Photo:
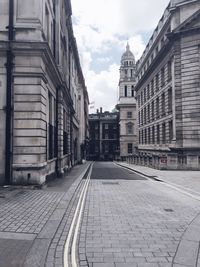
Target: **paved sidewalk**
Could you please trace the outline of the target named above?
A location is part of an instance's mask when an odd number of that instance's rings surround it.
[[[142,166],[131,164],[124,162],[116,162],[119,163],[119,164],[134,170],[135,171],[149,177],[153,177],[166,182],[177,185],[178,186],[183,187],[189,191],[191,191],[195,193],[200,194],[200,171],[194,171],[168,170],[159,170],[151,168],[144,166]]]
[[[176,186],[196,196],[200,195],[200,171],[164,171],[148,168],[150,167],[140,166],[123,162],[118,163],[118,164],[127,168],[135,171],[151,178],[155,178],[157,179]],[[200,212],[191,222],[186,229],[181,237],[181,238],[172,262],[172,267],[200,267]]]
[[[88,168],[90,163],[88,162],[85,164],[74,167],[70,173],[65,177],[51,182],[47,188],[40,190],[34,190],[14,187],[8,188],[0,188],[0,257],[0,267],[20,267],[25,266],[29,267],[58,266],[63,266],[62,262],[63,258],[61,254],[59,254],[59,261],[53,264],[53,261],[47,263],[48,255],[53,255],[54,259],[56,256],[56,250],[61,238],[63,242],[63,246],[68,233],[63,229],[59,230],[59,239],[58,236],[58,230],[63,223],[64,227],[67,223],[67,220],[69,216],[68,210],[70,209],[74,202],[70,203],[76,191],[79,186],[82,179]]]

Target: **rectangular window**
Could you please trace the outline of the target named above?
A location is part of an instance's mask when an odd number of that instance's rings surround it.
[[[154,105],[154,100],[152,103],[152,111],[151,109],[152,120],[154,120],[155,116],[155,115],[154,111],[155,113]]]
[[[125,91],[124,94],[126,98],[128,96],[128,92],[126,84],[124,88]]]
[[[127,112],[127,118],[130,119],[132,118],[132,112]]]
[[[165,71],[164,66],[161,70],[161,86],[164,86],[165,84]]]
[[[131,96],[134,97],[135,97],[135,93],[134,86],[132,86],[131,89]]]
[[[128,123],[127,126],[127,133],[128,135],[133,134],[133,124],[132,123]]]
[[[168,113],[171,113],[172,111],[172,88],[169,88],[168,91]]]
[[[64,155],[68,154],[68,139],[67,124],[67,114],[65,110],[63,110],[63,153]]]
[[[152,143],[155,144],[155,127],[153,125],[152,130]]]
[[[151,144],[151,135],[150,128],[148,128],[148,144]]]
[[[150,120],[150,104],[148,104],[148,106],[147,111],[148,109],[147,116],[147,120],[149,124]]]
[[[151,85],[151,96],[155,95],[154,94],[154,80],[152,78]]]
[[[146,102],[146,98],[147,94],[146,95],[147,92],[145,91],[147,91],[145,87],[144,92],[144,104]]]
[[[159,75],[157,73],[156,78],[156,89],[158,92],[159,88]]]
[[[108,130],[109,126],[108,128],[108,124],[105,124],[105,129]]]
[[[150,97],[150,85],[148,85],[147,88],[147,98],[149,101]]]
[[[162,116],[166,115],[165,114],[165,95],[163,92],[161,99],[162,97]]]
[[[159,96],[156,100],[156,115],[158,119],[159,117]]]
[[[173,138],[173,121],[170,121],[169,124],[169,141],[171,142]]]
[[[164,122],[162,125],[162,141],[164,145],[166,142],[166,126]]]
[[[161,126],[157,125],[157,142],[159,145],[160,141],[160,127]]]
[[[133,144],[132,143],[128,143],[128,154],[132,154],[133,152]]]
[[[148,123],[147,122],[147,111],[145,106],[144,111],[144,124]]]
[[[170,60],[168,63],[168,80],[169,82],[172,78],[172,63]]]

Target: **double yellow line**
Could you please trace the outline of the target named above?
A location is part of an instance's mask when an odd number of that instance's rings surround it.
[[[64,267],[78,267],[76,253],[77,242],[79,229],[80,229],[81,219],[85,202],[87,192],[91,176],[93,164],[91,164],[89,172],[86,179],[82,190],[79,198],[77,206],[75,212],[70,228],[67,239],[65,244],[64,251]],[[70,248],[70,243],[71,245],[71,251]]]

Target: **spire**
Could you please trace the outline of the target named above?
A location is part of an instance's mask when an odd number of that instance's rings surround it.
[[[130,47],[128,42],[127,40],[126,51],[130,51]]]

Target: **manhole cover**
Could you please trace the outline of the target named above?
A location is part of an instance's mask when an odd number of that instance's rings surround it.
[[[119,183],[117,182],[102,182],[103,185],[119,185]]]
[[[167,212],[174,212],[174,210],[172,209],[163,209]]]

